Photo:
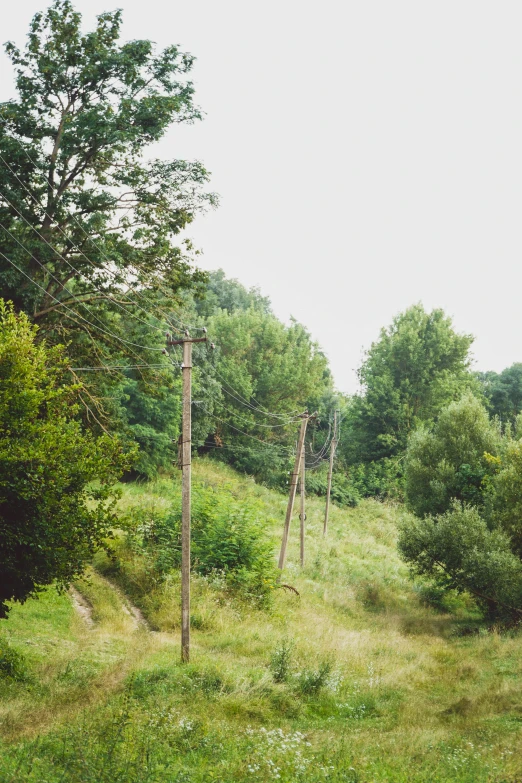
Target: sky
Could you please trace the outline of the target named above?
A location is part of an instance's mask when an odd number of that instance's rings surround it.
[[[522,4],[517,0],[439,0],[435,3],[416,0],[324,0],[320,3],[303,0],[191,0],[183,3],[159,0],[75,0],[89,27],[97,14],[120,6],[124,13],[123,38],[152,38],[160,47],[175,43],[198,57],[193,72],[197,101],[205,113],[204,121],[191,126],[174,126],[157,148],[163,158],[200,159],[212,173],[211,188],[220,195],[220,208],[196,219],[187,233],[203,251],[198,263],[206,269],[221,268],[247,286],[259,286],[285,323],[293,316],[307,327],[329,358],[338,390],[351,393],[357,390],[356,371],[365,351],[399,312],[419,301],[428,309],[441,306],[453,319],[457,331],[474,334],[475,369],[499,371],[522,358],[521,260],[522,242]],[[47,0],[19,0],[3,9],[1,39],[23,43],[32,14],[49,6]],[[0,55],[0,101],[13,95],[12,67],[4,54]]]

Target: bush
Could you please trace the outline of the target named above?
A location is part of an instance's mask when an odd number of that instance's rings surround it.
[[[427,576],[445,590],[469,591],[480,606],[488,612],[490,618],[522,619],[522,561],[512,552],[507,535],[499,530],[490,530],[477,509],[454,501],[450,511],[435,517],[413,518],[403,523],[398,540],[399,550],[415,575]]]
[[[24,655],[14,648],[4,639],[0,639],[0,678],[16,681],[24,681],[27,677],[27,667]]]
[[[220,576],[219,580],[230,590],[255,603],[268,604],[273,591],[276,576],[271,543],[264,530],[261,514],[261,506],[252,502],[238,501],[229,490],[200,487],[193,489],[191,561],[193,571],[204,576]],[[128,540],[132,549],[140,548],[149,560],[152,571],[160,579],[165,579],[168,574],[181,566],[181,498],[168,514],[152,514],[148,512],[132,512],[132,521],[128,515],[125,525],[129,531]]]
[[[105,435],[98,437],[85,430],[75,418],[82,398],[80,386],[70,384],[66,358],[61,347],[50,348],[35,341],[36,331],[23,314],[18,315],[0,299],[0,617],[6,617],[9,600],[24,601],[43,587],[54,582],[64,586],[80,573],[109,533],[114,521],[110,500],[113,485],[126,464],[119,441]]]
[[[348,466],[348,473],[347,482],[356,497],[371,497],[383,499],[392,498],[402,498],[403,486],[402,466],[396,458],[384,458],[380,460],[364,463],[358,463]]]
[[[522,440],[514,441],[508,439],[500,459],[495,460],[493,465],[494,473],[487,483],[484,494],[485,498],[485,505],[484,514],[490,526],[499,526],[509,538],[512,550],[522,559]]]
[[[356,507],[360,501],[361,495],[358,489],[352,481],[350,472],[347,474],[337,471],[333,473],[331,489],[331,500],[340,506]],[[306,487],[308,492],[321,496],[326,496],[327,492],[327,483],[328,469],[326,464],[323,469],[315,472],[308,472],[306,478]]]
[[[332,671],[332,662],[328,660],[321,662],[317,670],[311,669],[304,669],[300,674],[297,681],[297,689],[304,695],[317,695],[321,689],[325,687],[328,683],[329,678]]]

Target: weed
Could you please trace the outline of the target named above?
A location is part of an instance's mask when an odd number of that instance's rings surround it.
[[[0,638],[0,678],[8,680],[17,681],[21,682],[26,680],[28,675],[26,662],[23,654],[15,648],[10,645],[6,640]]]
[[[324,660],[320,664],[318,669],[303,669],[297,676],[296,685],[297,689],[302,695],[309,696],[314,696],[318,694],[323,687],[327,686],[332,669],[332,662],[329,660]]]
[[[292,670],[292,659],[294,647],[293,642],[287,639],[283,639],[273,652],[270,661],[270,668],[274,681],[280,683],[284,683],[288,681]]]

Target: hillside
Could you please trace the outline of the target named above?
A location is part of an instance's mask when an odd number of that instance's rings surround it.
[[[298,565],[298,521],[294,519],[285,581],[300,593],[275,587],[272,607],[260,608],[227,592],[219,578],[194,577],[192,659],[188,666],[179,664],[179,586],[174,576],[145,594],[146,567],[137,551],[131,570],[119,571],[103,556],[70,596],[50,591],[22,606],[14,605],[0,632],[0,781],[37,783],[144,783],[232,781],[342,781],[410,783],[444,781],[516,781],[522,773],[522,714],[520,633],[485,630],[463,598],[437,607],[437,596],[412,584],[395,550],[396,525],[402,509],[367,500],[354,509],[332,509],[329,537],[322,539],[323,501],[308,500],[307,563],[302,572]],[[241,501],[255,500],[277,551],[287,499],[213,462],[201,459],[194,464],[194,484],[228,490]],[[163,480],[148,484],[124,485],[120,509],[131,516],[141,509],[169,507],[174,482]]]

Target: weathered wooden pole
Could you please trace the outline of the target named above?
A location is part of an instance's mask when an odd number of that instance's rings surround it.
[[[189,662],[190,656],[190,565],[191,531],[191,404],[192,342],[186,339],[183,343],[183,406],[182,439],[182,525],[181,604],[182,625],[181,642],[181,657],[183,662]]]
[[[327,535],[329,512],[331,489],[334,457],[337,444],[337,410],[334,413],[334,421],[333,436],[330,449],[330,459],[328,477],[326,501],[326,506],[324,523],[323,534],[325,536]]]
[[[305,506],[305,449],[304,442],[301,454],[301,464],[300,487],[300,564],[302,568],[305,564],[305,523],[306,519]]]
[[[181,658],[182,662],[189,662],[190,658],[190,560],[191,538],[191,415],[192,345],[196,342],[207,342],[207,337],[192,339],[187,331],[183,340],[167,340],[167,345],[183,345],[182,382],[182,428],[181,451],[182,486],[182,543],[181,582]]]
[[[278,564],[279,569],[283,570],[285,563],[289,531],[294,505],[301,460],[301,456],[304,446],[306,432],[308,421],[316,416],[315,412],[311,417],[306,410],[301,416],[301,426],[296,453],[294,468],[290,482],[289,497],[283,532],[282,540]]]

